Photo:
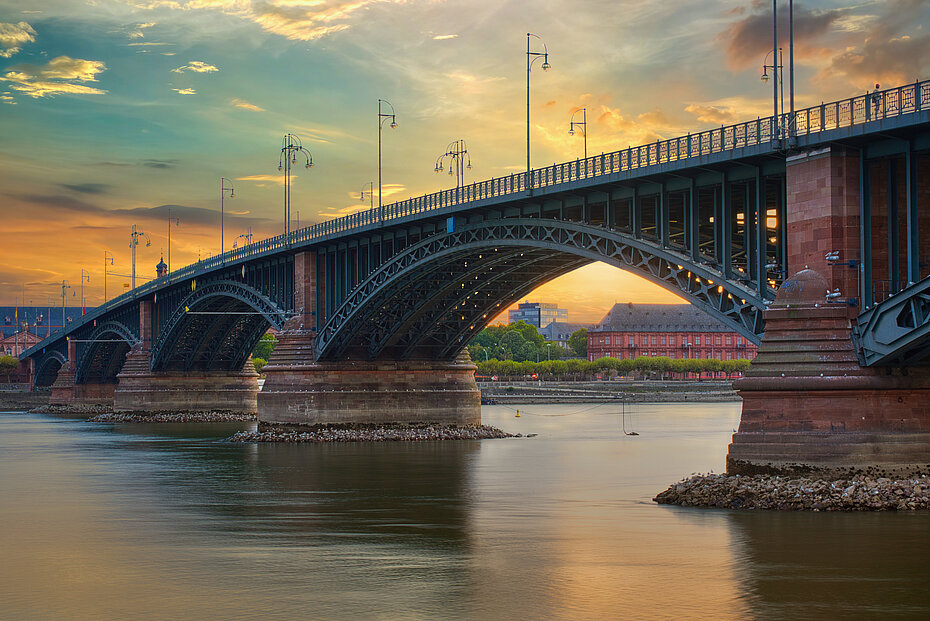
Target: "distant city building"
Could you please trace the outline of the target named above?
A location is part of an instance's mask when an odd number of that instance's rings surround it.
[[[572,334],[578,330],[585,328],[589,330],[593,327],[593,324],[572,323],[560,322],[555,321],[551,322],[539,331],[547,341],[555,342],[563,347],[568,348],[568,341]]]
[[[82,311],[81,307],[65,307],[63,316],[61,306],[26,307],[18,306],[0,306],[0,354],[17,356],[22,352],[54,332],[61,329],[63,323],[67,325],[81,316]]]
[[[518,310],[509,310],[509,322],[513,323],[521,320],[538,328],[541,328],[553,322],[564,321],[567,317],[567,310],[558,308],[556,304],[552,303],[538,302],[526,302],[518,304]]]
[[[603,357],[612,357],[620,359],[631,359],[640,356],[663,356],[675,359],[714,358],[721,360],[752,359],[756,354],[758,347],[746,338],[692,305],[642,304],[625,303],[614,305],[600,323],[588,331],[588,356],[591,361]]]

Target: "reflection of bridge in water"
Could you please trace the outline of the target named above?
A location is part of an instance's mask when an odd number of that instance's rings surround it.
[[[379,421],[473,423],[480,419],[478,393],[463,348],[499,311],[545,282],[595,260],[628,269],[676,293],[763,346],[751,375],[742,385],[745,406],[742,424],[731,448],[732,466],[800,460],[909,461],[929,444],[928,381],[919,368],[930,353],[930,210],[930,82],[923,82],[767,118],[556,165],[403,201],[271,238],[186,267],[112,300],[26,352],[35,385],[53,385],[53,401],[113,403],[118,410],[257,409],[262,422],[287,424]],[[269,325],[282,331],[279,346],[266,369],[267,383],[259,396],[248,355]],[[912,367],[906,376],[884,368]]]

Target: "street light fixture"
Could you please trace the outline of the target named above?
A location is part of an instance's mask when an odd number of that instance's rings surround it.
[[[587,159],[587,137],[586,114],[586,108],[581,108],[580,110],[575,110],[572,115],[570,122],[570,127],[569,134],[574,135],[576,126],[581,128],[582,134],[584,138],[584,158]],[[581,111],[583,116],[582,121],[578,122],[574,121],[575,116],[578,111]]]
[[[305,168],[310,169],[313,165],[312,155],[307,149],[303,147],[300,138],[295,135],[288,133],[283,138],[278,170],[283,170],[285,174],[284,195],[284,207],[285,241],[289,244],[290,224],[290,177],[291,165],[297,163],[299,154],[305,161]]]
[[[246,233],[241,234],[237,236],[237,237],[234,241],[233,249],[238,248],[238,239],[244,239],[246,244],[246,245],[251,244],[252,237],[252,233],[251,226],[249,226]]]
[[[114,266],[114,260],[113,256],[111,252],[105,249],[104,254],[104,303],[108,302],[107,301],[106,283],[107,269],[107,265]]]
[[[62,280],[61,285],[62,307],[62,321],[61,328],[63,333],[66,327],[65,308],[65,298],[67,289],[72,289],[72,295],[75,295],[73,289],[67,280]]]
[[[179,216],[172,219],[171,214],[171,210],[172,209],[168,208],[167,229],[167,253],[168,259],[167,263],[168,269],[169,274],[171,270],[171,261],[170,238],[170,234],[172,223],[175,226],[179,226]]]
[[[783,60],[781,47],[777,49],[769,51],[764,58],[762,66],[763,70],[761,80],[767,83],[770,78],[773,80],[773,116],[775,124],[773,134],[773,138],[777,138],[781,132],[779,114],[779,88],[780,82],[782,87],[781,98],[783,101]],[[772,64],[767,64],[770,55],[772,58]],[[770,69],[772,72],[771,76],[767,73]],[[782,111],[784,106],[782,100]]]
[[[136,249],[139,243],[139,238],[144,237],[146,241],[146,247],[151,246],[151,241],[148,235],[139,229],[137,225],[132,225],[130,247],[132,252],[131,254],[132,258],[131,289],[135,289],[136,257]]]
[[[370,205],[370,209],[373,210],[373,181],[369,181],[367,185],[369,201]],[[360,195],[359,200],[364,201],[366,194],[365,187],[364,185]]]
[[[90,272],[82,268],[81,273],[81,296],[82,316],[86,314],[85,309],[86,308],[84,290],[84,282],[90,282]]]
[[[548,51],[546,45],[539,36],[532,33],[527,33],[527,91],[526,102],[527,132],[526,141],[527,151],[526,155],[527,163],[527,181],[526,185],[529,190],[531,179],[530,138],[530,76],[532,65],[541,57],[543,61],[541,68],[545,71],[551,67],[548,61]],[[531,37],[539,38],[543,45],[543,52],[531,51]]]
[[[234,190],[231,181],[225,178],[221,177],[221,186],[220,190],[221,206],[221,256],[224,252],[224,199],[227,192],[229,192],[229,196],[231,199],[235,197]],[[169,248],[169,271],[170,269],[170,246]],[[229,184],[227,188],[227,183]]]
[[[383,215],[382,192],[382,140],[381,135],[384,124],[389,118],[391,130],[397,127],[395,110],[393,106],[388,100],[378,99],[378,156],[379,202],[379,220],[383,223],[384,219]],[[383,107],[385,103],[390,109],[389,113],[383,112]]]
[[[461,186],[464,186],[464,171],[472,168],[465,140],[462,139],[451,142],[447,147],[446,152],[438,157],[433,171],[437,173],[444,171],[444,160],[448,157],[448,174],[456,176],[456,194],[459,194]]]

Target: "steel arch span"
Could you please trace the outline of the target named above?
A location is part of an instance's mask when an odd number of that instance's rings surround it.
[[[151,367],[153,371],[240,371],[252,350],[269,326],[282,329],[286,312],[265,294],[243,283],[222,279],[197,288],[180,302],[153,344]]]
[[[107,321],[97,326],[87,337],[79,356],[74,380],[76,384],[95,383],[116,383],[116,378],[131,347],[140,341],[132,329],[117,321]]]
[[[46,387],[50,386],[54,383],[61,368],[67,364],[67,356],[63,353],[57,350],[53,350],[43,355],[37,363],[33,383],[35,387]]]
[[[756,343],[760,340],[764,327],[762,316],[765,303],[748,283],[724,279],[720,272],[706,265],[694,263],[689,256],[618,231],[583,223],[533,218],[512,218],[469,224],[453,232],[433,236],[394,256],[354,289],[321,329],[315,346],[318,360],[357,359],[454,359],[474,335],[484,328],[499,312],[545,282],[593,261],[601,261],[633,272],[681,296]]]

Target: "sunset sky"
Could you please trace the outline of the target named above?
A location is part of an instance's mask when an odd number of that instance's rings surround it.
[[[582,136],[567,134],[573,111],[586,106],[589,155],[771,114],[771,85],[760,81],[762,58],[771,47],[771,1],[537,0],[0,0],[0,304],[20,303],[42,305],[59,298],[62,278],[80,292],[82,268],[91,274],[85,290],[89,306],[102,302],[104,250],[115,255],[114,272],[130,273],[130,228],[135,223],[151,238],[151,247],[140,246],[136,272],[148,279],[166,246],[168,210],[181,221],[171,232],[171,263],[174,268],[219,251],[219,178],[231,179],[237,197],[226,202],[226,248],[250,228],[257,239],[282,231],[282,178],[277,168],[282,136],[292,131],[313,154],[315,168],[298,171],[291,200],[302,226],[369,207],[358,194],[377,178],[377,99],[385,98],[395,105],[398,127],[384,133],[384,203],[450,187],[454,178],[433,173],[435,162],[452,140],[466,139],[473,166],[466,183],[525,170],[525,33],[537,33],[548,47],[551,71],[532,73],[532,157],[537,167],[582,156]],[[797,107],[930,77],[930,2],[923,0],[820,1],[795,3]],[[676,302],[678,298],[619,269],[593,265],[551,282],[530,297],[570,308],[569,321],[598,321],[615,301]],[[107,294],[122,292],[127,278],[110,276]]]

